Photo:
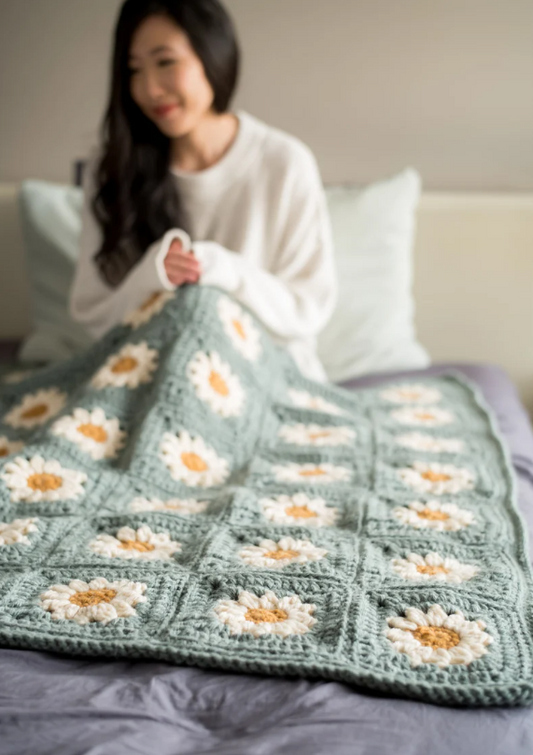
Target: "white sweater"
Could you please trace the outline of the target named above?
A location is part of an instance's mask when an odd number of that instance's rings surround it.
[[[256,315],[275,342],[288,348],[303,374],[315,380],[326,381],[325,371],[316,354],[316,337],[330,318],[337,300],[337,285],[331,229],[324,190],[316,161],[310,149],[299,139],[258,119],[244,111],[238,109],[239,127],[235,141],[219,161],[207,169],[195,173],[170,169],[175,177],[191,232],[191,237],[181,229],[172,229],[148,248],[145,254],[117,288],[109,287],[100,276],[93,258],[100,245],[102,235],[88,204],[93,192],[93,158],[86,167],[80,256],[70,295],[70,311],[73,318],[82,324],[94,339],[99,338],[156,290],[174,290],[164,269],[164,260],[173,238],[180,237],[186,249],[192,248],[203,269],[199,284],[217,287],[227,292]]]

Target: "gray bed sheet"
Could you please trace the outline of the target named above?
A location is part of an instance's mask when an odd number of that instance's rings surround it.
[[[0,649],[0,755],[8,755],[230,755],[321,754],[352,755],[533,755],[533,708],[455,709],[390,697],[332,682],[244,675],[173,666],[166,663],[79,659],[41,652]],[[508,442],[519,481],[519,506],[528,524],[530,540],[533,544],[533,436],[527,415],[508,376],[500,369],[490,365],[451,365],[478,384],[497,417],[501,431]],[[342,386],[353,389],[391,379],[392,374],[350,381]],[[408,376],[443,373],[449,367],[444,365],[395,375]]]

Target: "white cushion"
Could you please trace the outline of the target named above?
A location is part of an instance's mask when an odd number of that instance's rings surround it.
[[[420,176],[415,169],[407,168],[392,178],[374,183],[365,188],[346,185],[326,187],[326,193],[332,226],[339,283],[339,298],[335,312],[318,339],[319,356],[331,381],[337,382],[368,373],[427,367],[430,362],[429,355],[416,338],[414,324],[414,302],[412,292],[412,251],[415,227],[415,216],[421,192]]]

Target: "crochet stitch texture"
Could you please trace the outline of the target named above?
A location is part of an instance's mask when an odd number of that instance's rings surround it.
[[[153,659],[236,671],[333,679],[425,701],[459,705],[525,705],[533,703],[532,576],[524,525],[516,506],[513,470],[491,414],[476,389],[457,375],[398,382],[354,392],[304,379],[287,352],[274,345],[258,321],[228,296],[213,288],[192,286],[152,298],[83,354],[0,387],[0,641],[4,646],[100,656]]]

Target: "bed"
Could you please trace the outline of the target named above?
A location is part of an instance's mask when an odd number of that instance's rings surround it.
[[[0,708],[0,736],[4,755],[30,752],[36,755],[56,754],[156,752],[160,755],[214,753],[226,755],[294,752],[351,754],[399,752],[420,755],[430,752],[434,755],[489,753],[529,755],[533,747],[533,709],[456,709],[382,696],[333,682],[222,673],[161,663],[89,660],[31,651],[0,649],[2,674]],[[497,419],[510,448],[519,483],[519,506],[528,524],[530,542],[533,538],[533,433],[514,386],[503,371],[495,366],[455,364],[402,373],[401,376],[437,375],[450,367],[461,371],[480,386]],[[346,383],[344,387],[355,390],[360,386],[377,384],[396,376],[374,375]]]
[[[455,709],[385,696],[333,682],[224,673],[162,663],[90,660],[47,653],[0,648],[1,687],[0,706],[0,738],[3,754],[90,753],[227,753],[335,752],[355,754],[396,752],[416,755],[424,753],[504,753],[524,755],[533,751],[533,710],[529,708],[503,709]],[[505,340],[488,339],[496,355],[483,363],[472,348],[476,364],[445,361],[425,369],[371,374],[338,383],[351,391],[397,378],[440,374],[453,368],[477,383],[496,416],[500,430],[508,443],[519,484],[519,504],[533,543],[533,435],[525,404],[530,398],[528,355],[512,361],[523,347],[522,336],[531,330],[518,306],[510,313],[502,312],[499,318],[514,317],[522,323],[513,348]],[[438,340],[439,314],[437,300],[431,318],[427,309],[421,331],[434,334],[432,354],[445,347],[446,333]],[[16,327],[10,340],[5,337],[0,352],[5,369],[16,365],[17,338]],[[448,217],[454,200],[429,198],[429,215],[437,203]],[[506,361],[507,371],[495,365],[498,349],[518,350]],[[472,232],[472,205],[465,201],[459,214]],[[457,354],[474,334],[455,332]],[[423,287],[418,298],[423,313],[429,301]],[[530,205],[526,219],[522,219],[521,229],[531,228]],[[422,223],[422,240],[436,233]],[[428,256],[418,263],[422,272]],[[519,397],[515,383],[520,385],[523,399]],[[508,220],[509,205],[502,211]],[[484,275],[495,274],[495,265]],[[460,290],[456,309],[461,310]]]

